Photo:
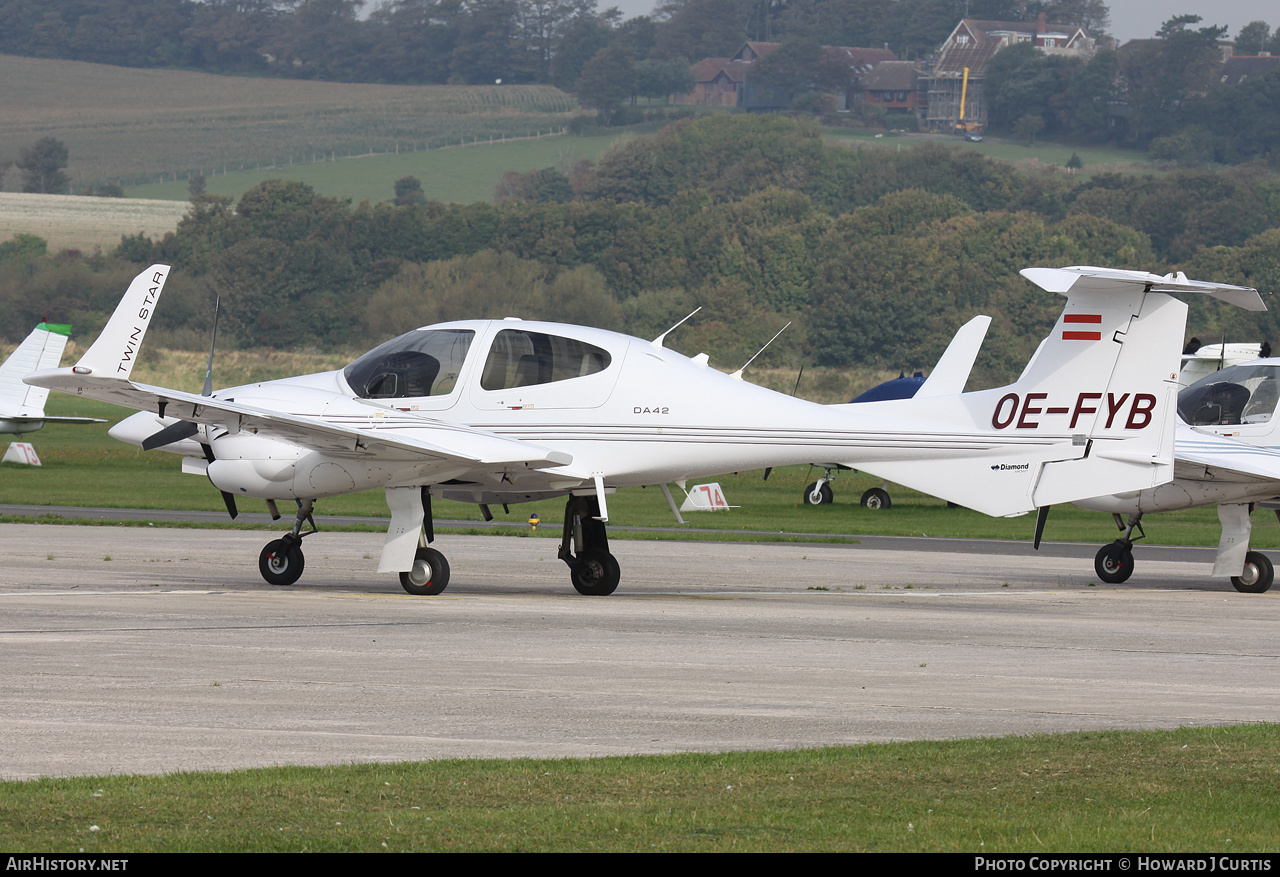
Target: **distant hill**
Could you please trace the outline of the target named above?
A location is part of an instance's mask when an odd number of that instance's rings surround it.
[[[577,99],[550,86],[394,86],[220,76],[195,72],[126,68],[87,63],[0,55],[0,82],[4,83],[3,110],[0,114],[0,158],[15,158],[20,148],[43,136],[55,136],[68,146],[72,160],[67,170],[77,188],[104,181],[128,186],[165,179],[183,181],[189,173],[305,163],[319,157],[402,152],[499,137],[525,136],[562,127],[577,113]],[[11,170],[3,180],[6,191],[18,189],[18,172]]]

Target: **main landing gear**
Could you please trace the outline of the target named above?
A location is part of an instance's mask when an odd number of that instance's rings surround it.
[[[312,515],[314,500],[307,500],[299,503],[292,532],[279,539],[269,542],[260,553],[259,562],[260,573],[267,583],[276,586],[285,586],[294,584],[301,577],[305,564],[305,560],[301,547],[302,537],[317,532]],[[304,522],[310,525],[310,531],[302,532]]]
[[[1263,593],[1270,589],[1274,581],[1274,568],[1268,557],[1263,553],[1247,549],[1249,530],[1249,506],[1245,504],[1219,505],[1219,516],[1224,528],[1223,537],[1215,564],[1214,575],[1225,575],[1232,569],[1241,569],[1240,574],[1229,576],[1235,590],[1244,593]],[[1122,534],[1117,540],[1101,547],[1095,557],[1095,571],[1100,580],[1109,584],[1119,584],[1128,580],[1134,569],[1132,532],[1137,529],[1142,539],[1145,535],[1140,524],[1142,512],[1130,514],[1126,524],[1119,514],[1112,515]],[[1238,552],[1245,551],[1242,564]]]
[[[807,505],[827,505],[833,502],[834,496],[831,484],[835,481],[835,469],[848,469],[844,466],[824,466],[824,474],[814,482],[806,486],[802,495],[802,502]],[[873,511],[889,509],[893,504],[887,489],[890,482],[885,481],[881,487],[871,488],[865,491],[860,498],[860,505]]]
[[[606,526],[600,519],[599,499],[594,496],[570,496],[566,504],[562,539],[557,556],[570,567],[570,578],[576,590],[583,595],[604,596],[615,592],[620,578],[620,568],[617,561],[609,551]]]

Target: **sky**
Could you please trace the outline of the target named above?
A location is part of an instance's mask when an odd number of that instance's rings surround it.
[[[1254,0],[1114,0],[1108,4],[1111,17],[1111,34],[1122,42],[1131,39],[1152,37],[1164,22],[1178,15],[1194,14],[1202,17],[1201,27],[1226,25],[1228,29],[1227,38],[1234,38],[1245,24],[1255,20],[1268,21],[1274,29],[1280,26],[1280,10],[1262,8],[1267,5]],[[624,12],[624,18],[650,14],[656,4],[655,0],[599,0],[598,9],[616,6]]]

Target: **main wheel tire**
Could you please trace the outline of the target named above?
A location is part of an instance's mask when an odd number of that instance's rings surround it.
[[[1102,546],[1095,556],[1095,571],[1097,575],[1104,583],[1113,584],[1119,584],[1127,581],[1134,571],[1134,560],[1131,550],[1119,541]]]
[[[1236,590],[1245,593],[1263,593],[1270,589],[1274,579],[1274,567],[1267,556],[1259,552],[1250,551],[1246,554],[1245,567],[1241,575],[1232,577],[1231,581]]]
[[[399,574],[401,584],[405,591],[414,596],[431,596],[441,594],[449,584],[450,568],[447,560],[441,552],[429,547],[419,547],[416,552],[412,570]]]
[[[620,567],[613,555],[605,551],[594,549],[588,549],[580,554],[571,567],[571,580],[576,590],[581,594],[591,596],[605,596],[613,593],[617,588],[620,578]]]
[[[260,573],[266,582],[274,586],[286,586],[294,584],[301,576],[305,565],[305,560],[299,543],[292,539],[278,539],[268,543],[260,553],[259,562]]]
[[[823,482],[820,487],[818,481],[808,485],[805,489],[803,496],[803,502],[807,505],[824,505],[833,503],[833,492],[828,482]]]
[[[885,510],[891,508],[892,502],[889,493],[881,488],[870,488],[862,496],[860,502],[863,507],[873,510]]]

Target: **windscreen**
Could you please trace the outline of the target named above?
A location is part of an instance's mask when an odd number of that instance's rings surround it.
[[[344,369],[344,376],[357,396],[371,399],[408,398],[446,395],[452,392],[474,337],[473,330],[415,330],[393,339],[366,353]]]

